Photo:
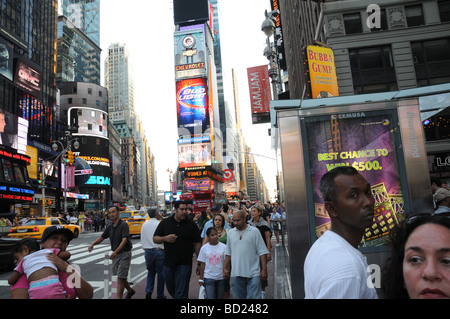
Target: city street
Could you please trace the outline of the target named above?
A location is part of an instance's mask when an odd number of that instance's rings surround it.
[[[102,244],[96,245],[91,253],[88,252],[87,248],[97,237],[101,235],[101,232],[90,232],[83,233],[77,238],[71,241],[68,248],[72,255],[70,261],[79,266],[82,276],[94,287],[94,299],[104,299],[104,268],[105,252],[110,252],[110,244],[109,240],[105,240]],[[144,252],[141,246],[140,237],[132,237],[133,245],[131,271],[131,280],[134,284],[138,283],[147,276],[147,271],[145,265]],[[10,299],[10,289],[7,280],[11,273],[11,271],[0,271],[0,299]],[[109,266],[109,273],[111,277],[111,266]]]

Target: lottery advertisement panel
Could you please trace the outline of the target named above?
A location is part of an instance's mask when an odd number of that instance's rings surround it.
[[[379,246],[385,244],[391,229],[403,218],[404,213],[403,209],[404,203],[400,181],[399,167],[397,157],[396,138],[394,134],[396,127],[395,113],[359,112],[343,114],[329,115],[305,118],[304,123],[308,145],[310,171],[313,188],[316,234],[318,238],[331,226],[330,219],[325,209],[318,187],[320,179],[326,172],[338,166],[352,166],[357,169],[371,185],[372,193],[375,199],[375,212],[373,225],[366,230],[361,245],[365,247]]]

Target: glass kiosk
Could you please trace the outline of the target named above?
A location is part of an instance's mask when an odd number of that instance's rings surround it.
[[[293,298],[304,298],[303,264],[310,247],[330,226],[330,220],[324,206],[318,190],[318,183],[324,173],[339,165],[354,166],[370,183],[376,201],[374,223],[372,227],[367,229],[361,242],[360,249],[368,258],[368,264],[378,264],[382,270],[390,249],[386,244],[390,230],[407,215],[433,211],[432,196],[423,129],[418,98],[391,100],[385,99],[378,102],[363,102],[349,103],[349,101],[366,98],[367,96],[307,100],[310,106],[299,107],[300,100],[275,101],[271,103],[273,124],[277,129],[276,139],[280,150],[283,173],[287,218],[287,225],[292,293]]]

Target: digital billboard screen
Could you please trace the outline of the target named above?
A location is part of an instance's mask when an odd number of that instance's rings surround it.
[[[210,124],[208,110],[208,95],[207,80],[204,78],[197,78],[195,79],[183,80],[176,83],[176,94],[179,136],[194,135],[201,135],[209,128]]]
[[[212,160],[211,143],[201,143],[197,144],[193,144],[179,145],[179,169],[193,167],[211,166]]]
[[[15,77],[14,78],[14,83],[22,89],[28,92],[35,97],[39,97],[41,89],[41,83],[42,77],[40,72],[28,65],[23,61],[17,60]]]
[[[28,134],[28,121],[22,118],[10,113],[0,109],[0,145],[1,145],[15,149],[21,154],[26,154],[26,150]]]
[[[373,226],[366,229],[361,246],[368,247],[379,246],[385,244],[392,229],[404,217],[404,201],[400,181],[399,165],[397,158],[398,149],[395,136],[397,119],[394,112],[357,112],[353,113],[306,117],[302,121],[305,132],[308,146],[305,151],[309,164],[309,172],[313,187],[313,201],[314,205],[316,234],[319,238],[330,226],[330,219],[326,210],[318,188],[321,177],[328,171],[338,166],[353,166],[371,185],[372,193],[375,199],[375,213]]]
[[[184,0],[173,0],[174,20],[174,24],[176,25],[191,24],[196,22],[209,21],[209,8],[210,8],[208,0],[192,0],[188,1]]]

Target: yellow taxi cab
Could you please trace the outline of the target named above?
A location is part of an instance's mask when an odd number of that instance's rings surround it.
[[[128,224],[129,228],[130,236],[137,235],[141,236],[140,235],[141,233],[141,229],[143,225],[149,218],[148,214],[138,214],[140,213],[136,214],[132,217],[127,219],[126,221]]]
[[[137,210],[124,210],[126,211],[122,211],[119,213],[119,217],[123,220],[128,220],[126,219],[131,218],[136,214],[140,212]]]
[[[13,238],[24,238],[28,237],[37,239],[41,239],[44,231],[47,227],[54,226],[62,226],[72,231],[74,238],[77,238],[81,230],[79,226],[74,224],[70,224],[65,220],[61,218],[55,217],[41,217],[28,220],[24,225],[11,228],[8,237]]]

